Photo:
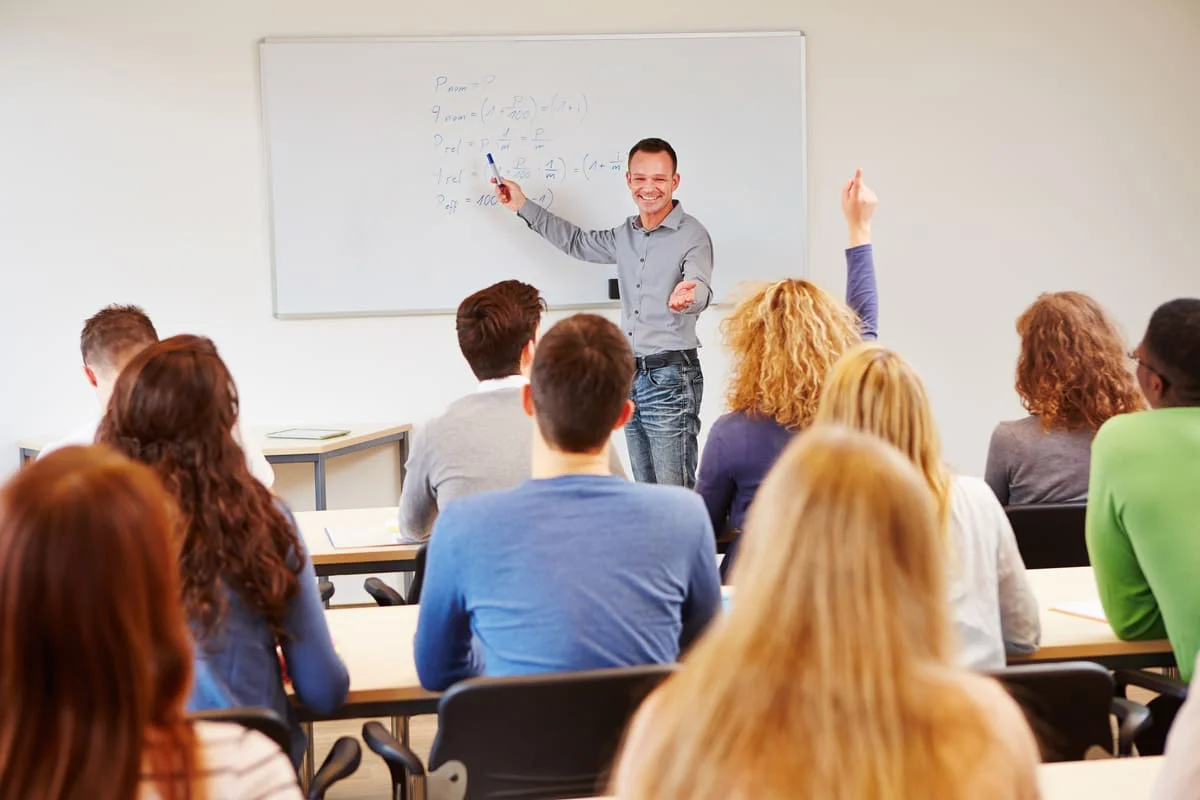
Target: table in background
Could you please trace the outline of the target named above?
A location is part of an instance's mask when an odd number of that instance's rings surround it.
[[[407,460],[411,424],[380,425],[361,424],[348,426],[318,426],[349,428],[350,434],[322,440],[267,438],[266,433],[297,426],[252,427],[250,431],[270,464],[312,463],[314,475],[315,509],[326,510],[326,464],[329,459],[376,447],[397,443],[401,480],[402,484]],[[24,464],[35,457],[47,443],[56,440],[51,437],[18,440],[20,464]]]

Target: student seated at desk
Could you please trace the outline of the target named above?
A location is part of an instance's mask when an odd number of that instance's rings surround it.
[[[961,800],[1014,800],[1037,797],[1037,745],[1020,709],[996,682],[955,666],[955,650],[945,601],[948,566],[932,496],[922,478],[904,456],[878,438],[818,423],[789,445],[764,482],[750,512],[741,556],[733,572],[738,594],[731,608],[684,658],[682,668],[650,696],[634,718],[615,771],[614,793],[623,800],[706,800],[788,798],[934,798]]]
[[[997,424],[988,447],[985,479],[1003,506],[1049,503],[1082,503],[1086,500],[1092,439],[1101,425],[1111,417],[1144,408],[1144,400],[1127,363],[1125,346],[1119,329],[1095,300],[1076,291],[1042,294],[1016,321],[1021,343],[1016,375],[1016,390],[1030,416]]]
[[[114,305],[104,308],[85,321],[80,342],[85,378],[96,391],[99,414],[67,436],[44,447],[39,453],[39,457],[61,447],[72,445],[86,445],[94,442],[100,418],[107,407],[117,377],[126,364],[143,349],[160,340],[152,322],[143,310],[135,305]],[[244,452],[247,465],[253,475],[267,487],[272,488],[275,473],[253,438],[243,434],[240,422],[235,422],[234,437]]]
[[[1190,682],[1200,646],[1200,478],[1200,299],[1178,299],[1162,305],[1153,313],[1143,339],[1133,353],[1137,379],[1152,410],[1112,418],[1100,428],[1093,445],[1086,528],[1089,555],[1106,617],[1119,638],[1131,640],[1169,638],[1183,679]],[[1152,702],[1156,735],[1138,740],[1143,752],[1158,752],[1173,711],[1157,701]]]
[[[179,597],[179,573],[174,551],[175,508],[156,474],[103,446],[62,448],[19,472],[0,492],[0,798],[95,798],[99,800],[150,800],[238,798],[299,799],[301,795],[292,765],[278,747],[263,735],[236,725],[188,722],[183,709],[192,676],[192,645]]]
[[[399,505],[400,538],[404,541],[427,541],[439,511],[458,498],[482,492],[511,488],[530,478],[532,423],[521,407],[521,390],[526,384],[545,303],[534,286],[515,280],[505,280],[470,295],[458,306],[456,321],[459,348],[479,383],[475,391],[453,402],[443,414],[415,430]],[[623,474],[615,451],[609,450],[613,474]]]
[[[345,667],[333,649],[311,561],[304,549],[289,512],[250,473],[232,432],[237,413],[237,387],[210,340],[183,334],[143,349],[122,371],[96,438],[154,469],[178,503],[182,600],[198,643],[198,656],[227,687],[236,705],[268,707],[292,724],[292,759],[298,764],[306,742],[286,693],[276,648],[280,645],[297,698],[319,714],[330,714],[344,704],[349,681]]]
[[[1006,654],[1034,653],[1041,637],[1037,602],[1027,581],[1025,568],[1008,517],[988,486],[980,479],[950,474],[942,460],[938,433],[922,381],[913,368],[897,354],[877,345],[864,344],[850,351],[835,366],[826,381],[815,421],[839,423],[877,435],[903,452],[920,469],[935,500],[939,523],[951,547],[949,601],[958,632],[961,664],[978,668],[1000,668],[1006,665]]]
[[[850,231],[850,247],[846,251],[847,281],[845,305],[808,280],[788,279],[769,284],[739,303],[722,325],[733,360],[727,399],[730,411],[713,422],[701,457],[696,489],[704,499],[715,532],[740,531],[748,509],[763,478],[795,433],[806,427],[815,413],[822,383],[831,366],[845,350],[864,339],[876,339],[878,308],[870,225],[878,198],[863,182],[860,169],[842,190],[842,206]],[[738,544],[735,538],[721,564],[721,576],[726,579],[735,560]]]
[[[680,487],[630,482],[611,474],[607,452],[610,434],[624,425],[634,411],[629,396],[635,368],[631,349],[619,328],[597,315],[573,315],[553,327],[539,343],[532,365],[531,383],[522,390],[522,405],[533,418],[533,478],[513,489],[463,498],[441,512],[431,538],[414,648],[421,685],[439,691],[462,679],[482,674],[499,676],[672,662],[697,637],[720,607],[720,590],[713,549],[713,534],[702,502],[694,492]]]

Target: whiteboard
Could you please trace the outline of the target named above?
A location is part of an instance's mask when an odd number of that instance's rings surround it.
[[[628,149],[641,138],[667,139],[678,152],[681,182],[675,198],[710,231],[714,248],[713,294],[719,302],[738,281],[806,275],[807,235],[804,37],[798,32],[565,37],[346,39],[266,39],[259,45],[276,317],[348,316],[454,312],[464,296],[497,281],[514,277],[537,286],[552,308],[611,306],[607,287],[615,267],[577,262],[549,245],[494,199],[485,153],[492,152],[503,176],[519,181],[529,197],[584,228],[613,228],[636,212],[624,178]]]

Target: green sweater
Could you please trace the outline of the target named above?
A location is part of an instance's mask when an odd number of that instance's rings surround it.
[[[1128,641],[1169,637],[1183,679],[1190,681],[1200,644],[1200,406],[1131,413],[1112,418],[1101,427],[1092,446],[1086,529],[1087,544],[1104,612],[1117,636]]]

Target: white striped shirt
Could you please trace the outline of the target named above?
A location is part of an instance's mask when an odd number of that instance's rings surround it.
[[[236,724],[197,722],[193,725],[199,750],[198,769],[204,791],[196,800],[303,800],[296,773],[289,759],[270,738]],[[143,774],[138,800],[156,800],[160,797],[154,775]]]

